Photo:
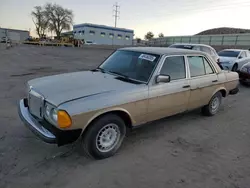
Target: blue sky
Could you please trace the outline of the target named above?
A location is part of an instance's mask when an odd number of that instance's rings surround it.
[[[151,31],[156,35],[161,32],[163,32],[165,36],[188,35],[192,35],[204,30],[217,27],[229,27],[250,28],[250,25],[248,21],[250,8],[250,0],[136,0],[117,0],[117,1],[120,6],[120,16],[117,27],[127,28],[135,30],[135,36],[142,37],[147,31]],[[31,34],[35,35],[34,26],[30,14],[34,6],[38,5],[42,5],[48,2],[57,3],[68,9],[72,9],[74,13],[74,24],[87,23],[91,23],[114,26],[114,19],[112,16],[112,7],[116,0],[95,0],[90,1],[84,0],[56,0],[52,1],[46,0],[1,0],[0,5],[0,27],[5,27],[15,29],[23,29],[27,30],[31,29]]]

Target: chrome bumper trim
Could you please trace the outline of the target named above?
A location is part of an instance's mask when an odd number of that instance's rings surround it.
[[[56,143],[56,136],[52,133],[46,129],[29,113],[28,108],[24,106],[24,101],[22,98],[19,103],[19,107],[18,109],[19,115],[22,120],[26,126],[27,127],[37,136],[45,142],[50,143]]]

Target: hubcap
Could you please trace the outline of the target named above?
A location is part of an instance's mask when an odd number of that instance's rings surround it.
[[[212,102],[211,104],[211,108],[212,112],[216,112],[219,106],[220,102],[220,101],[218,97],[215,97]]]
[[[96,139],[96,145],[97,149],[101,152],[108,152],[112,150],[117,144],[119,142],[120,136],[120,132],[119,127],[115,124],[111,123],[113,124],[108,124],[101,129],[98,133]]]

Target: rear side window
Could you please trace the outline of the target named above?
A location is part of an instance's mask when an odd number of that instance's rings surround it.
[[[217,56],[217,52],[213,49],[211,50],[213,55],[216,56]]]
[[[214,72],[208,61],[204,58],[203,57],[204,67],[205,65],[205,70],[206,74],[213,74]]]
[[[201,51],[201,47],[199,46],[195,46],[194,45],[193,50]]]
[[[171,79],[171,80],[175,80],[182,79],[186,78],[186,73],[184,57],[182,56],[174,56],[172,57],[167,57],[161,69],[160,74],[169,75]]]
[[[213,55],[212,54],[211,50],[207,47],[203,47],[202,45],[201,50],[202,51],[208,53],[209,55]]]
[[[203,57],[199,56],[189,56],[188,59],[190,70],[191,77],[203,76],[204,75],[209,74],[213,74],[214,72],[208,61]]]
[[[176,45],[178,44],[169,46],[169,48],[176,48],[187,49],[191,49],[189,50],[193,49],[193,46],[191,45]]]

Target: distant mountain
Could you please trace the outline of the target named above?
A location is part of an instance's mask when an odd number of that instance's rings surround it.
[[[222,27],[220,28],[216,28],[203,31],[195,35],[207,35],[222,34],[235,34],[250,33],[250,29],[233,28],[226,27]]]

